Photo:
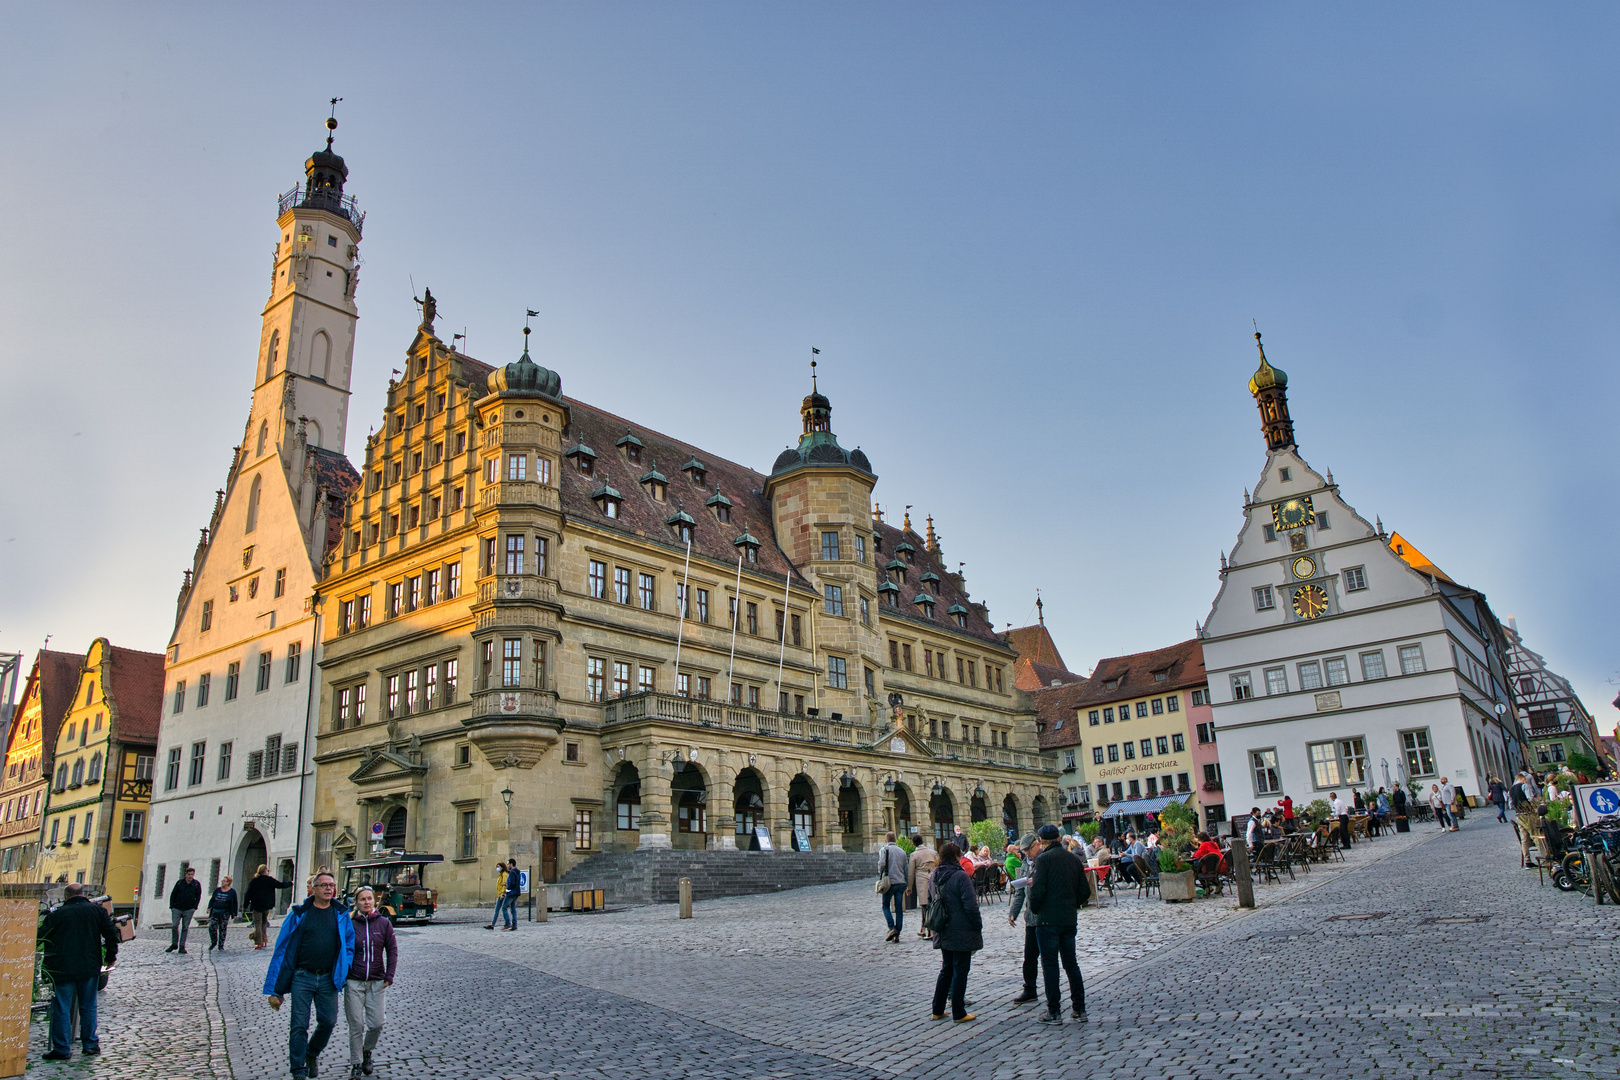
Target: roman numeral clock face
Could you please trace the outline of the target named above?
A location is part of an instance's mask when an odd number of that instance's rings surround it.
[[[1324,589],[1317,585],[1309,584],[1294,590],[1292,597],[1292,608],[1299,618],[1307,620],[1314,619],[1326,613],[1329,605],[1328,597]]]

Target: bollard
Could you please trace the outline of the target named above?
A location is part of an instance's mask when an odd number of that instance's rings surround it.
[[[692,919],[692,883],[690,878],[680,878],[679,883],[679,919]]]
[[[1232,866],[1238,894],[1240,908],[1255,908],[1254,893],[1247,846],[1240,837],[1231,846],[1229,850],[1232,860]]]
[[[544,922],[548,920],[548,903],[547,884],[542,881],[533,886],[532,895],[537,910],[536,921]]]

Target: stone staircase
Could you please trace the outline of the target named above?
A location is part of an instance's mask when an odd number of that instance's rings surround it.
[[[573,868],[549,889],[551,906],[566,907],[571,889],[603,888],[607,904],[624,905],[678,902],[679,879],[691,878],[694,901],[775,892],[795,888],[876,877],[875,858],[872,854],[779,851],[765,852],[666,849],[595,854]]]

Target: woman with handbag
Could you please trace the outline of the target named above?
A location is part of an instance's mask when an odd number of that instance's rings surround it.
[[[929,907],[933,901],[932,875],[939,862],[939,855],[932,847],[927,838],[916,832],[911,838],[914,848],[908,863],[907,897],[918,903],[921,926],[918,937],[929,938],[928,919]]]
[[[932,1010],[933,1020],[944,1020],[947,995],[950,1001],[952,1018],[957,1024],[972,1021],[976,1015],[966,1012],[965,993],[973,953],[983,948],[982,919],[972,882],[960,866],[961,849],[948,842],[940,852],[940,863],[930,879],[934,900],[927,923],[934,934],[934,947],[941,952],[941,969],[936,982]]]

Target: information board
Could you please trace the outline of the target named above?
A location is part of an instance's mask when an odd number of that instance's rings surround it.
[[[763,826],[758,826],[755,830],[755,836],[761,851],[774,851],[773,847],[770,832],[768,828]]]

